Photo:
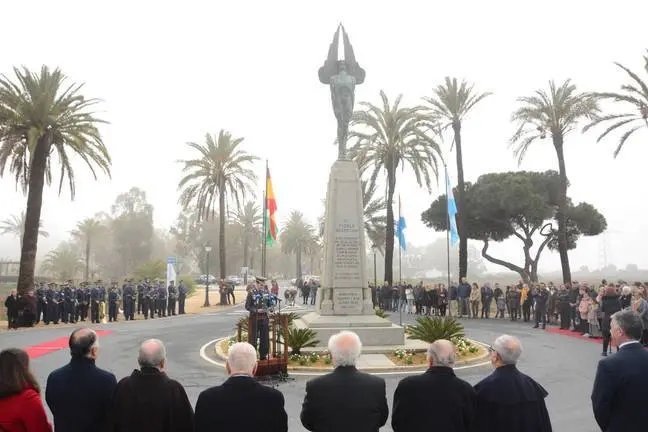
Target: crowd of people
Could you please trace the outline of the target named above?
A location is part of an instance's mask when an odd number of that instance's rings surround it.
[[[496,318],[533,323],[535,328],[546,328],[547,324],[560,324],[561,329],[574,331],[593,338],[603,338],[603,356],[608,354],[610,347],[609,322],[610,316],[621,309],[630,308],[639,313],[648,329],[648,284],[639,282],[629,285],[625,282],[610,283],[605,280],[596,285],[576,282],[557,286],[552,283],[519,283],[502,288],[499,283],[469,284],[465,278],[458,284],[452,284],[448,290],[445,284],[425,285],[421,282],[415,285],[398,283],[391,288],[387,283],[380,287],[370,284],[373,294],[374,306],[387,311],[400,312],[419,315],[456,316],[460,318],[483,319]],[[641,337],[641,343],[648,346],[648,330]]]
[[[166,374],[166,348],[160,340],[150,339],[141,344],[138,357],[139,368],[118,382],[113,374],[97,367],[95,363],[99,355],[99,340],[92,328],[74,330],[69,339],[71,359],[68,364],[50,373],[45,390],[45,400],[53,416],[56,431],[83,431],[158,432],[248,431],[285,432],[289,428],[283,393],[273,388],[264,386],[254,379],[258,362],[255,347],[244,342],[234,344],[230,349],[226,367],[229,377],[222,385],[209,388],[200,393],[194,410],[182,385]],[[501,335],[490,347],[490,361],[495,370],[474,386],[457,377],[453,370],[456,359],[454,345],[448,340],[437,340],[428,347],[428,370],[423,374],[402,379],[394,392],[391,423],[394,432],[437,430],[448,432],[552,432],[551,419],[544,401],[548,394],[541,385],[518,369],[517,364],[522,354],[522,343],[515,336]],[[302,425],[310,431],[378,431],[387,421],[389,414],[385,382],[382,378],[361,372],[356,367],[362,351],[361,339],[354,332],[344,331],[330,337],[328,347],[334,367],[333,372],[307,381],[300,417]],[[630,309],[624,309],[611,315],[611,338],[619,353],[600,361],[591,396],[593,415],[603,431],[610,432],[643,432],[648,422],[648,352],[639,344],[644,328],[642,316]],[[48,432],[52,430],[40,398],[40,386],[30,370],[28,354],[18,349],[5,349],[0,354],[0,431]]]
[[[45,325],[63,323],[74,323],[88,320],[93,323],[110,322],[117,321],[120,314],[127,320],[133,320],[136,314],[143,315],[145,319],[168,316],[185,313],[185,302],[188,292],[188,286],[181,280],[177,287],[174,280],[167,286],[161,281],[140,280],[136,283],[131,279],[126,279],[120,289],[115,281],[107,288],[101,279],[93,283],[81,282],[77,288],[72,280],[61,284],[40,282],[35,290],[29,292],[24,296],[19,296],[14,289],[5,301],[9,328],[26,327],[34,326],[42,321]]]

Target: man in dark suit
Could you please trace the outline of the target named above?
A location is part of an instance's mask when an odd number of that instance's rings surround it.
[[[92,329],[83,328],[73,331],[69,340],[71,359],[69,364],[52,372],[48,377],[45,398],[54,418],[55,431],[97,431],[102,430],[106,414],[116,386],[116,379],[114,375],[96,367],[95,362],[98,356],[99,347],[96,333]]]
[[[358,371],[355,366],[361,353],[362,345],[358,335],[349,331],[343,331],[332,336],[329,341],[328,346],[335,369],[332,373],[313,379],[306,384],[306,394],[304,399],[300,418],[303,426],[310,431],[363,432],[375,432],[386,423],[388,416],[388,409],[386,397],[385,382],[382,378],[377,377]]]
[[[493,373],[485,378],[475,386],[477,397],[477,403],[475,423],[480,432],[551,432],[552,428],[548,412],[545,403],[545,399],[548,394],[544,388],[530,377],[520,372],[516,366],[518,360],[522,352],[522,347],[520,342],[515,336],[503,335],[496,339],[492,346],[490,359],[495,369]]]
[[[287,414],[284,408],[284,396],[280,391],[260,384],[253,378],[257,365],[256,350],[248,343],[244,342],[235,344],[230,347],[226,366],[229,377],[222,385],[207,389],[200,394],[196,405],[195,416],[195,432],[210,432],[216,430],[244,432],[262,431],[267,432],[284,432],[288,431]]]
[[[472,432],[474,425],[475,391],[471,385],[455,376],[453,369],[456,359],[453,343],[442,339],[430,344],[427,354],[429,369],[422,375],[408,377],[400,381],[394,395],[392,418],[392,427],[395,432],[427,431],[432,429],[447,432]]]
[[[599,361],[598,367],[591,397],[594,414],[597,422],[604,432],[626,432],[645,431],[648,426],[648,353],[639,342],[643,329],[642,317],[635,312],[627,309],[616,313],[611,317],[610,329],[612,341],[618,348],[618,353]]]

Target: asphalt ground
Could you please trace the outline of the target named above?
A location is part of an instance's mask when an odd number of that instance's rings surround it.
[[[471,338],[489,343],[503,333],[517,336],[522,342],[524,351],[518,368],[534,378],[549,391],[547,402],[554,430],[582,432],[598,431],[591,409],[590,394],[601,347],[595,343],[531,328],[529,324],[504,320],[476,320],[464,319],[466,334]],[[168,360],[167,374],[183,384],[192,403],[195,403],[200,392],[208,387],[222,383],[226,378],[224,370],[203,360],[198,352],[202,346],[215,339],[232,335],[236,321],[245,314],[241,306],[230,309],[198,315],[189,315],[149,320],[96,325],[96,329],[113,330],[110,334],[100,337],[100,357],[97,362],[98,366],[114,373],[119,379],[128,375],[137,367],[136,358],[139,345],[144,339],[157,338],[163,340],[167,348]],[[0,348],[15,347],[25,348],[70,335],[70,328],[48,328],[0,333]],[[298,376],[274,385],[285,394],[290,431],[302,431],[299,415],[307,376]],[[49,372],[69,361],[67,348],[33,359],[32,367],[39,381],[44,385]],[[456,371],[458,376],[473,384],[491,372],[488,365]],[[390,407],[394,391],[402,375],[384,375]],[[413,323],[413,316],[404,314],[403,323]],[[398,324],[400,315],[392,314],[391,319]],[[389,421],[382,431],[391,431]],[[304,309],[300,299],[296,302],[299,309]]]

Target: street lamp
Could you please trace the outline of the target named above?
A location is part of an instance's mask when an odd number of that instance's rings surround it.
[[[373,253],[373,257],[374,277],[374,286],[377,290],[377,267],[376,263],[378,262],[376,260],[378,247],[374,244],[371,248]]]
[[[205,299],[203,307],[208,307],[210,306],[209,297],[209,291],[210,273],[209,269],[210,259],[210,252],[212,248],[211,245],[207,244],[208,245],[205,245],[204,249],[206,253],[206,282],[205,295]]]

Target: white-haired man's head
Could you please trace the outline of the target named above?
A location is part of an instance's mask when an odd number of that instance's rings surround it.
[[[454,367],[456,360],[456,355],[454,346],[449,340],[440,339],[429,345],[427,352],[428,363],[429,367]]]
[[[162,341],[157,339],[150,339],[143,342],[140,347],[138,358],[138,363],[141,368],[146,367],[156,368],[162,371],[165,367],[166,361],[166,349]]]
[[[250,344],[246,342],[240,342],[232,345],[228,352],[228,357],[226,367],[229,375],[243,375],[254,376],[257,366],[257,354],[255,348]]]
[[[622,294],[627,296],[628,295],[632,294],[632,288],[630,286],[626,285],[622,287]]]
[[[491,362],[495,367],[499,367],[509,365],[516,365],[522,353],[522,345],[518,338],[510,335],[502,335],[495,340],[491,348]]]
[[[343,366],[355,366],[358,359],[361,353],[362,345],[360,338],[356,333],[349,331],[342,331],[330,337],[328,344],[328,347],[334,367]]]

